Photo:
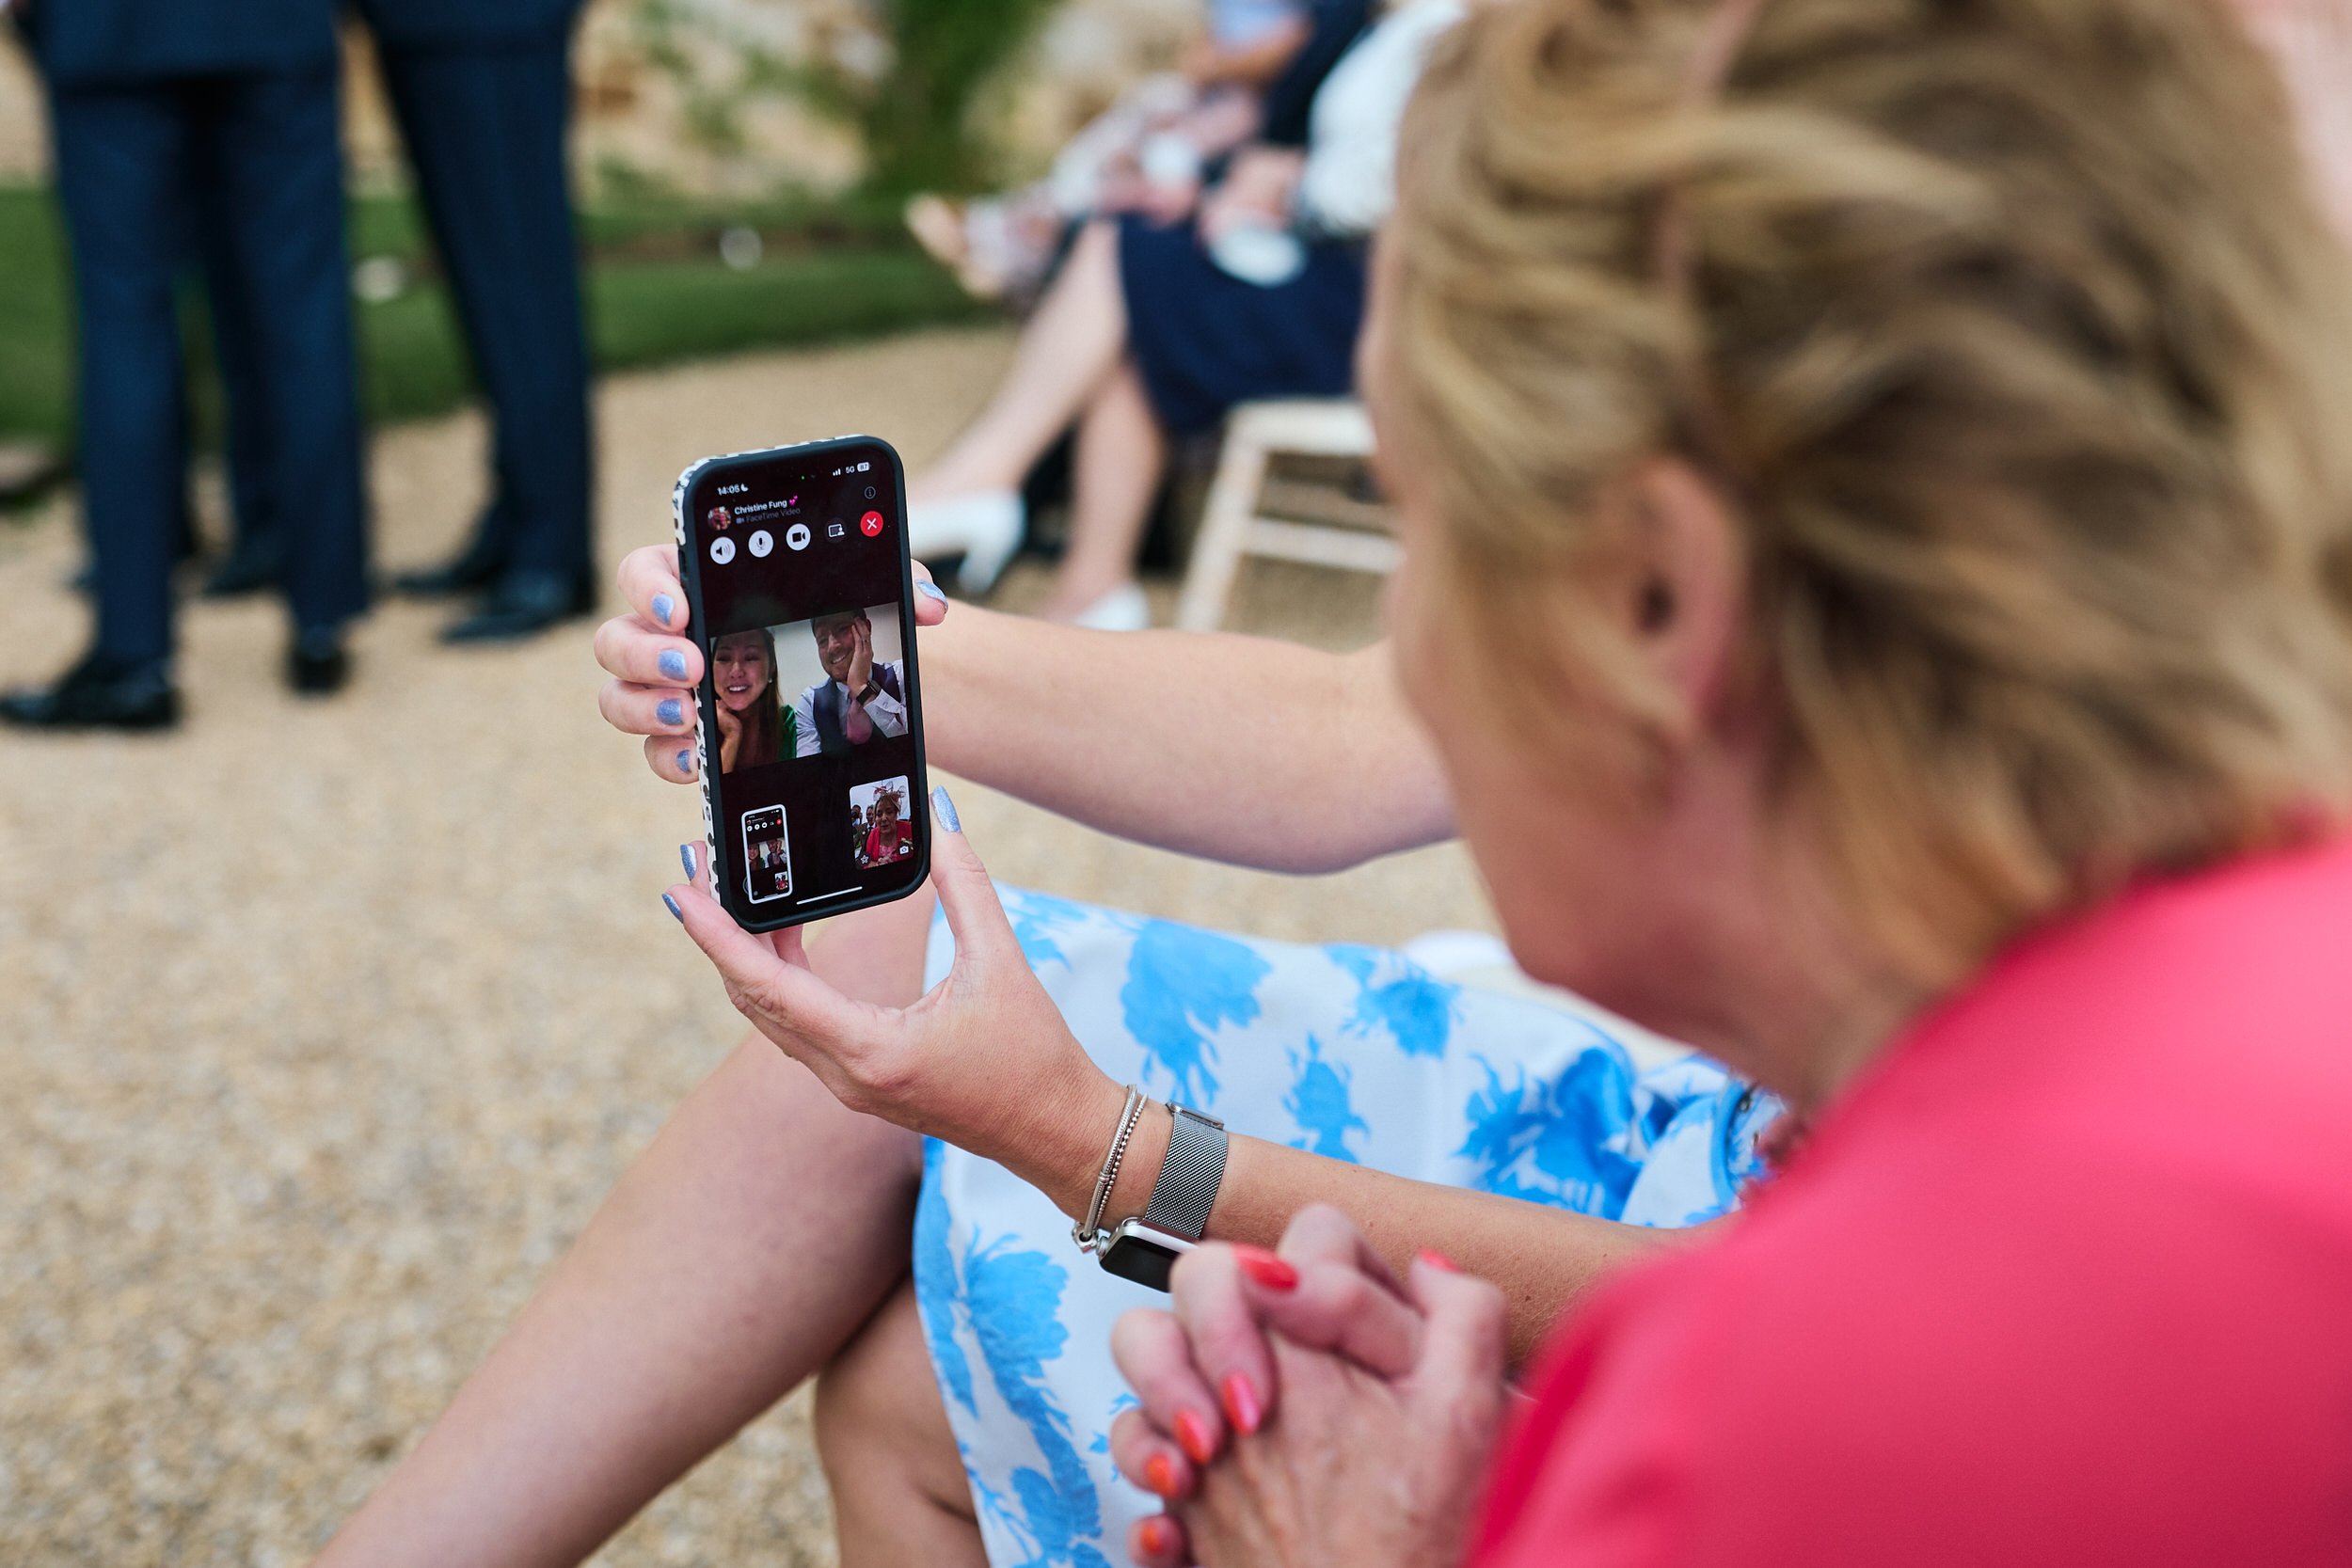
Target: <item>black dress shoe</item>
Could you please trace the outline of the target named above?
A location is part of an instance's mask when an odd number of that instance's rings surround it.
[[[287,677],[290,688],[298,695],[324,696],[340,692],[348,682],[352,664],[340,627],[299,632],[288,649]]]
[[[597,605],[597,584],[592,572],[575,575],[537,570],[518,570],[504,574],[480,599],[471,612],[444,628],[439,637],[446,643],[512,641],[529,637],[563,622],[592,613]]]
[[[26,728],[56,730],[94,729],[153,730],[173,726],[180,717],[179,697],[163,660],[119,661],[91,652],[51,687],[17,689],[0,695],[0,721]]]
[[[494,537],[487,528],[478,528],[470,540],[455,556],[438,565],[395,574],[390,580],[394,592],[410,597],[443,598],[492,588],[504,573],[508,549],[504,541]]]
[[[213,566],[201,585],[200,594],[205,599],[220,600],[246,596],[278,585],[281,569],[281,552],[274,546],[239,542]]]

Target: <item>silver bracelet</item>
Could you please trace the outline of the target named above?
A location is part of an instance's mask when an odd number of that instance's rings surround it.
[[[1127,1086],[1126,1097],[1116,1131],[1097,1177],[1086,1218],[1073,1223],[1073,1240],[1084,1251],[1093,1255],[1103,1243],[1100,1223],[1110,1197],[1121,1162],[1147,1100],[1140,1086],[1132,1084]]]

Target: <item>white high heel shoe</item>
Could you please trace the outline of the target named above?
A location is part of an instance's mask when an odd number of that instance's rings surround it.
[[[915,559],[928,562],[961,554],[962,561],[956,586],[959,593],[968,596],[984,594],[994,582],[1021,543],[1025,531],[1025,514],[1022,497],[1015,491],[987,491],[910,505],[908,525],[910,551]]]

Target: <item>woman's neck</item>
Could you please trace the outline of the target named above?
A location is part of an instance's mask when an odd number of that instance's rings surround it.
[[[1879,1057],[1933,996],[1930,990],[1903,977],[1863,936],[1832,888],[1823,858],[1817,853],[1782,855],[1767,888],[1757,890],[1760,902],[1754,927],[1760,940],[1742,1001],[1740,1032],[1753,1055],[1753,1075],[1809,1117],[1828,1107]]]

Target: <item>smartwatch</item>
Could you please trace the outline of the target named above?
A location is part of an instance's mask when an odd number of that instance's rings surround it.
[[[1220,1185],[1229,1142],[1224,1123],[1189,1108],[1170,1102],[1172,1125],[1167,1152],[1143,1216],[1128,1219],[1114,1228],[1098,1257],[1104,1270],[1165,1291],[1176,1259],[1200,1241]]]

